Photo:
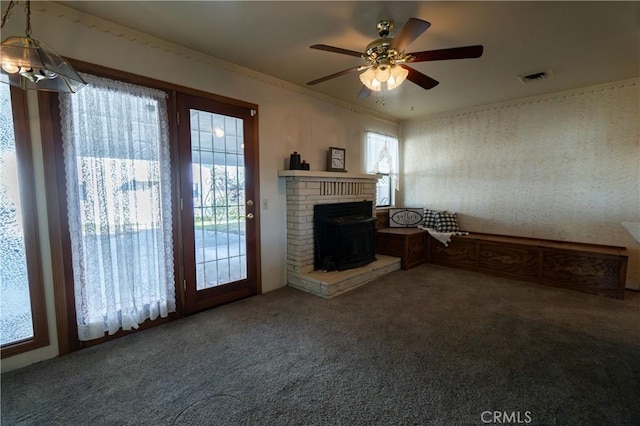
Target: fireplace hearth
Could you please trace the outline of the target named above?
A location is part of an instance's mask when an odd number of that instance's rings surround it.
[[[315,250],[314,265],[316,270],[332,271],[336,270],[340,271],[360,267],[375,261],[375,220],[372,216],[372,201],[326,204],[314,205],[314,234]]]

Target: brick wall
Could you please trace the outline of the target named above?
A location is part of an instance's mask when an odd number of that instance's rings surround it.
[[[375,201],[376,193],[376,177],[371,175],[361,175],[321,172],[316,175],[304,175],[304,172],[286,172],[280,174],[285,176],[286,180],[287,220],[287,276],[310,273],[314,270],[314,252],[313,213],[314,205],[336,203],[363,201]]]

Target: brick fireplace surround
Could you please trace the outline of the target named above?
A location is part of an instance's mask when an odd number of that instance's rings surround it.
[[[289,286],[325,298],[333,297],[360,286],[380,276],[400,268],[400,258],[376,255],[377,260],[365,266],[348,270],[327,272],[314,269],[314,237],[313,223],[314,205],[372,200],[376,199],[376,175],[314,171],[287,170],[279,172],[279,176],[286,179],[287,220],[287,281]]]

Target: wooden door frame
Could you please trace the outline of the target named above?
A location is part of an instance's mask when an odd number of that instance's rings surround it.
[[[191,108],[209,111],[213,105],[216,113],[243,119],[243,141],[246,151],[251,150],[252,156],[245,156],[245,192],[247,187],[251,189],[250,193],[245,193],[245,200],[254,200],[253,214],[255,219],[245,222],[247,227],[253,226],[252,232],[246,232],[246,247],[255,251],[254,262],[247,262],[247,286],[232,290],[225,286],[220,286],[198,291],[195,290],[196,274],[195,265],[187,267],[185,248],[187,244],[194,244],[193,230],[193,216],[184,214],[193,210],[193,199],[191,195],[192,182],[191,171],[192,165],[190,117],[181,117],[178,129],[181,189],[183,195],[182,202],[182,253],[184,309],[185,314],[190,314],[212,307],[210,303],[199,296],[204,295],[208,298],[213,297],[217,299],[215,306],[261,293],[260,220],[258,118],[256,105],[241,105],[222,102],[217,98],[192,94],[178,93],[176,99],[176,113],[185,112]]]

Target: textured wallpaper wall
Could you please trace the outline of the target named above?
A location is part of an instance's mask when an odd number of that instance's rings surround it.
[[[457,212],[461,228],[471,231],[627,246],[629,253],[627,288],[640,289],[640,244],[633,239],[620,222],[640,222],[640,80],[633,79],[483,107],[458,113],[408,121],[401,126],[403,145],[403,191],[400,197],[406,207],[422,207]]]

